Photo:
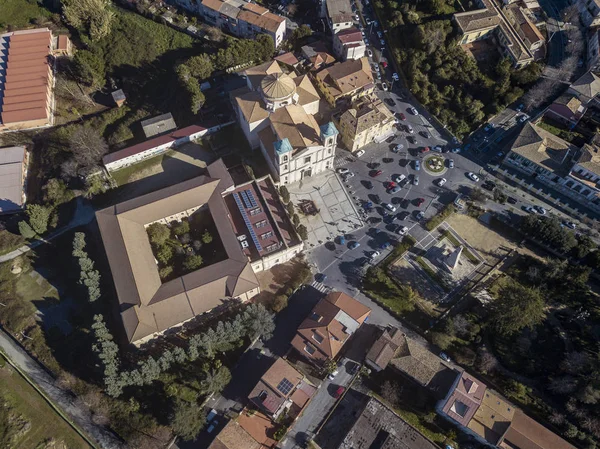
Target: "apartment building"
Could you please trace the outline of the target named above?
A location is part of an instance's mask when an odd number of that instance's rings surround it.
[[[334,64],[319,71],[314,78],[318,88],[328,102],[333,107],[340,107],[352,105],[350,104],[360,97],[369,95],[374,92],[375,86],[371,69],[367,58],[363,57],[357,60],[350,60]]]
[[[355,60],[364,57],[366,53],[366,46],[359,29],[355,27],[353,27],[340,31],[333,36],[333,48],[335,56],[342,61],[345,61],[351,59]]]
[[[353,26],[353,14],[350,2],[350,0],[326,0],[326,6],[329,26],[333,34]]]
[[[340,116],[338,129],[340,130],[341,140],[349,151],[355,152],[372,142],[380,142],[394,133],[395,118],[392,113],[384,104],[380,99],[373,95],[362,97],[357,100],[350,109],[347,110]]]

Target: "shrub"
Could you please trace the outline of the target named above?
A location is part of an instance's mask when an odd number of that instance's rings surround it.
[[[454,213],[457,212],[455,208],[452,204],[448,204],[437,214],[429,219],[425,226],[426,229],[430,231],[434,230],[438,226],[448,218]]]
[[[203,261],[202,257],[199,255],[189,255],[185,260],[183,264],[183,266],[186,270],[191,271],[197,270],[202,265]]]
[[[188,221],[187,220],[183,220],[175,225],[173,228],[174,235],[181,236],[190,232],[190,226]]]
[[[308,232],[307,228],[303,225],[301,223],[296,229],[297,232],[301,239],[305,241],[306,240],[308,239]]]
[[[213,238],[209,231],[207,229],[202,235],[202,242],[206,244],[210,244],[213,240]]]
[[[288,189],[285,187],[287,186],[281,186],[279,190],[282,201],[287,204],[290,200],[290,195]]]
[[[287,307],[288,303],[288,297],[285,295],[277,295],[273,300],[271,304],[271,309],[276,313],[277,313],[281,311]]]

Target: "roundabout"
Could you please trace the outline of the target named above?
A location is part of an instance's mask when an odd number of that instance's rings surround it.
[[[439,176],[443,174],[448,170],[446,166],[446,159],[442,156],[437,154],[433,154],[425,157],[423,161],[423,167],[425,171],[429,174],[433,176]]]

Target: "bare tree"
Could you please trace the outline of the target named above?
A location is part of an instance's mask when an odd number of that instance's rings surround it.
[[[571,376],[563,376],[552,379],[549,384],[548,389],[552,392],[558,394],[568,394],[573,392],[577,387],[577,380]]]
[[[560,364],[560,368],[565,372],[576,375],[579,374],[587,368],[590,362],[589,358],[586,354],[582,352],[578,352],[574,351],[567,354],[565,358]]]
[[[219,42],[221,41],[223,37],[223,33],[219,28],[215,27],[209,27],[207,31],[207,34],[212,41]]]
[[[565,415],[560,413],[556,411],[555,410],[549,418],[549,421],[553,424],[559,426],[563,425],[566,421]]]
[[[70,137],[69,146],[75,160],[81,168],[89,168],[99,165],[103,156],[108,152],[108,146],[105,140],[99,132],[94,128],[82,125],[77,128]]]
[[[77,108],[86,105],[92,105],[93,102],[89,96],[81,88],[76,82],[67,78],[63,74],[59,74],[56,79],[56,86],[55,91],[57,96],[63,98],[73,104]]]
[[[478,366],[479,370],[485,373],[488,373],[496,370],[499,365],[498,361],[495,357],[488,349],[484,347],[480,347],[478,350],[478,358],[477,356]]]
[[[462,337],[469,335],[471,326],[471,324],[464,316],[459,314],[453,318],[453,327],[456,334]]]
[[[399,401],[399,392],[397,383],[386,380],[383,384],[381,388],[381,393],[382,397],[386,399],[389,403],[396,407]]]

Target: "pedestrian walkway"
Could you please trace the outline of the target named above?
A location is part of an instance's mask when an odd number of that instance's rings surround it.
[[[324,293],[328,292],[329,288],[322,283],[317,281],[313,281],[311,285],[311,286],[317,290],[322,293]]]

